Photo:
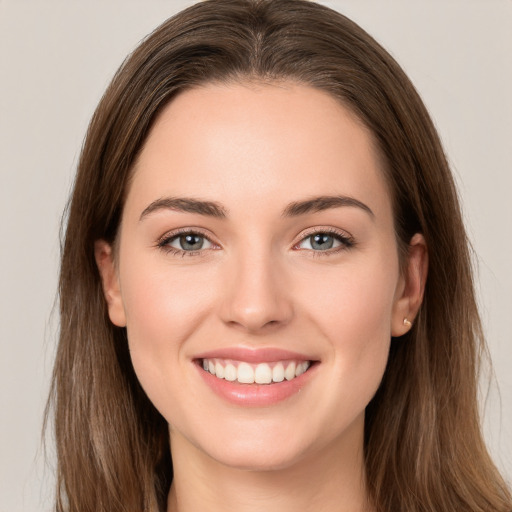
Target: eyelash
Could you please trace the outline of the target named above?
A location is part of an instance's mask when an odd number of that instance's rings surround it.
[[[331,236],[339,241],[341,245],[338,247],[321,251],[321,250],[316,251],[312,249],[302,249],[310,252],[313,257],[326,257],[331,256],[352,248],[356,245],[354,238],[348,234],[333,228],[314,228],[303,233],[301,239],[294,246],[294,248],[307,239],[317,234],[325,234]]]
[[[187,228],[182,228],[184,229],[177,230],[171,233],[166,233],[163,237],[159,239],[157,243],[157,247],[164,251],[164,252],[183,257],[192,256],[204,256],[206,250],[186,251],[174,248],[169,245],[173,240],[181,236],[186,235],[193,235],[198,236],[204,238],[210,242],[210,243],[215,245],[213,241],[201,231]]]
[[[316,228],[303,234],[302,238],[292,247],[295,248],[301,243],[307,239],[317,234],[326,234],[338,240],[341,244],[339,247],[322,251],[317,251],[310,249],[297,249],[300,250],[306,250],[312,253],[312,257],[319,257],[330,256],[339,252],[353,248],[356,244],[352,236],[346,234],[333,228],[326,228],[320,229]],[[167,253],[182,257],[193,256],[204,256],[207,249],[192,251],[188,251],[177,249],[168,245],[173,241],[180,236],[187,235],[194,235],[204,238],[214,245],[216,245],[210,238],[200,231],[188,228],[185,228],[166,234],[158,240],[157,247]]]

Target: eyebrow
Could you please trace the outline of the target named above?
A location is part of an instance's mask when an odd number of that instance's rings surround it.
[[[180,212],[193,213],[206,216],[223,219],[228,218],[228,210],[219,203],[214,201],[207,201],[191,198],[169,197],[165,197],[156,200],[146,207],[140,216],[140,221],[152,213],[161,210],[171,210]],[[335,196],[320,196],[288,204],[282,213],[282,217],[294,217],[311,213],[315,213],[329,209],[343,207],[356,207],[368,213],[373,220],[375,215],[368,205],[352,197],[337,195]]]
[[[153,212],[164,209],[172,210],[180,212],[194,213],[196,214],[218,218],[227,218],[227,210],[219,203],[211,201],[205,201],[192,198],[185,198],[167,197],[155,200],[150,205],[145,208],[140,217],[141,220]]]
[[[354,207],[359,208],[369,214],[372,219],[376,216],[375,215],[368,205],[352,197],[338,195],[336,196],[321,196],[301,201],[290,203],[283,212],[282,217],[293,217],[310,213],[313,213],[333,208],[344,207]]]

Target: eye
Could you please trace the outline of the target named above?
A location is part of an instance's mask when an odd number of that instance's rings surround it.
[[[352,247],[354,244],[352,238],[336,231],[337,232],[325,231],[317,231],[303,238],[296,246],[297,248],[302,249],[311,250],[317,252],[336,252],[341,249]]]
[[[164,236],[158,243],[158,247],[168,252],[184,256],[191,256],[202,253],[205,250],[213,248],[214,244],[204,235],[200,233],[191,231],[184,231],[182,232],[169,234]]]
[[[189,251],[193,251],[210,248],[212,244],[211,242],[201,235],[196,233],[188,233],[173,237],[166,245],[173,247],[180,250]]]

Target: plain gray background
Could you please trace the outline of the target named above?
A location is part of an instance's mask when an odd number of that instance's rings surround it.
[[[60,216],[65,204],[88,121],[100,97],[117,67],[142,37],[175,12],[194,2],[161,0],[86,1],[0,0],[0,234],[2,245],[0,256],[0,512],[50,510],[53,487],[52,443],[46,463],[40,441],[43,410],[49,384],[58,320],[51,316],[58,270]],[[467,226],[476,254],[478,291],[496,377],[488,388],[488,380],[482,381],[483,396],[489,388],[488,399],[482,402],[486,438],[496,460],[510,482],[512,478],[512,255],[512,0],[333,0],[321,2],[343,12],[364,27],[393,54],[416,84],[439,129],[459,185]]]

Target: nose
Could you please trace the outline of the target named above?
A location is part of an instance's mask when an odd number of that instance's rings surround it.
[[[285,273],[271,253],[266,254],[250,254],[238,255],[229,268],[220,308],[221,318],[226,324],[246,331],[255,334],[267,332],[278,328],[289,323],[293,316],[293,308],[290,291]]]

